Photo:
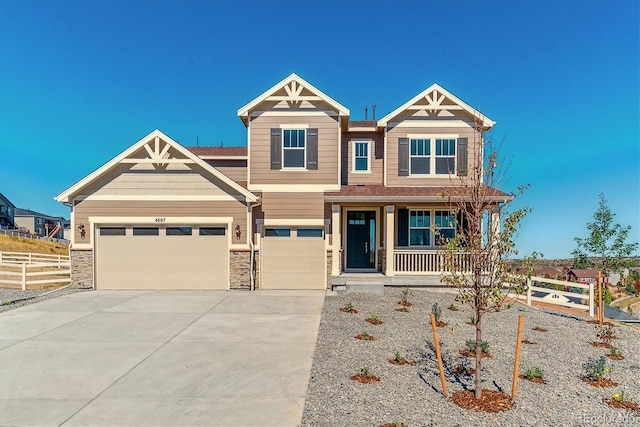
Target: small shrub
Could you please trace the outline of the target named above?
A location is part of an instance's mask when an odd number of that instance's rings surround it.
[[[468,323],[472,325],[474,325],[478,322],[477,321],[475,314],[474,314],[470,316],[470,321]]]
[[[394,360],[398,361],[396,362],[401,362],[403,359],[402,355],[398,352],[396,352],[394,356]]]
[[[608,326],[607,325],[600,327],[601,326],[596,326],[596,336],[601,339],[601,340],[607,344],[610,344],[613,339],[617,339],[618,338],[614,331],[612,326]]]
[[[375,322],[379,322],[380,321],[380,317],[377,315],[376,314],[372,314],[370,317],[371,320]]]
[[[525,377],[530,380],[536,378],[543,378],[543,372],[540,368],[536,367],[535,367],[528,369],[525,373]]]
[[[602,356],[596,359],[594,358],[589,359],[583,366],[586,378],[592,381],[597,381],[604,378],[613,370],[609,367],[607,367],[605,356]]]
[[[470,352],[475,352],[476,350],[476,341],[474,340],[467,340],[465,344],[467,348]],[[485,341],[483,341],[479,343],[479,347],[481,348],[481,352],[485,353],[489,353],[489,343]]]
[[[367,367],[361,367],[360,370],[360,374],[368,376],[370,373],[369,368]]]
[[[431,310],[435,317],[436,323],[441,321],[442,311],[441,307],[437,304],[439,303],[436,303],[432,305],[432,310]]]
[[[454,311],[458,311],[459,309],[457,305],[452,303],[448,307],[449,310]]]
[[[619,348],[614,346],[611,346],[610,349],[610,355],[616,357],[621,355]]]

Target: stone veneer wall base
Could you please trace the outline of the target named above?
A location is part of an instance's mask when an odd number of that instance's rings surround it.
[[[93,276],[93,250],[72,250],[70,251],[71,273],[71,287],[77,289],[93,289],[94,285]]]

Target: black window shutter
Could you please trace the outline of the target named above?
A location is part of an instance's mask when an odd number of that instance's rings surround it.
[[[457,228],[456,232],[458,233],[462,233],[466,235],[468,235],[468,229],[469,227],[467,215],[461,210],[459,210],[457,214],[457,219],[456,217],[457,224]],[[465,242],[463,240],[463,245],[466,246]]]
[[[408,233],[409,235],[409,220],[408,209],[397,209],[398,219],[398,228],[397,232],[398,240],[398,246],[408,246],[409,244]]]
[[[458,138],[457,143],[457,176],[468,176],[468,138]]]
[[[318,128],[307,129],[307,169],[312,170],[318,170]]]
[[[398,176],[409,176],[409,138],[398,138]]]
[[[281,169],[282,165],[282,159],[281,161],[282,153],[282,139],[281,134],[282,130],[279,128],[271,128],[271,170],[277,170]]]

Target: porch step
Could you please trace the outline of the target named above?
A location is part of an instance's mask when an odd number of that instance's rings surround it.
[[[384,283],[364,283],[360,281],[356,282],[352,282],[348,281],[345,285],[345,292],[349,294],[350,293],[364,293],[371,294],[384,295]]]

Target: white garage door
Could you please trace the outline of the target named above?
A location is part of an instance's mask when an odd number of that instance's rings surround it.
[[[99,226],[96,232],[96,288],[101,289],[151,289],[180,290],[229,289],[229,256],[227,231],[225,226],[119,226]]]
[[[260,253],[260,288],[265,289],[326,289],[326,254],[324,236],[324,230],[320,228],[273,228],[265,227],[263,231]]]

